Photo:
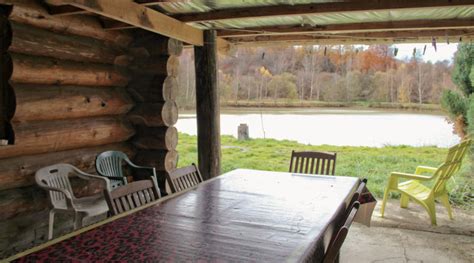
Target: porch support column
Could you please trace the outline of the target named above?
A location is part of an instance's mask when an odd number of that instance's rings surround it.
[[[194,46],[195,64],[196,88],[196,103],[197,125],[198,147],[198,156],[199,168],[202,174],[204,180],[206,180],[219,175],[221,166],[220,120],[220,112],[219,97],[217,85],[217,77],[216,54],[217,47],[216,42],[216,34],[215,30],[206,30],[204,33],[204,43],[202,47]]]

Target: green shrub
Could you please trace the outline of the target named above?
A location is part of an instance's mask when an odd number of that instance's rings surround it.
[[[470,77],[472,68],[474,65],[474,44],[460,44],[456,53],[455,58],[454,68],[452,74],[452,80],[463,93],[464,95],[468,96],[474,92],[473,84]]]
[[[467,101],[468,102],[466,114],[466,121],[468,125],[468,134],[472,137],[470,138],[474,138],[474,95],[471,95]]]
[[[451,90],[447,90],[443,92],[441,99],[441,103],[442,107],[448,111],[448,113],[453,120],[457,117],[461,115],[466,117],[469,102],[468,99],[461,94],[457,92]]]
[[[471,95],[469,99],[469,107],[467,111],[466,117],[466,121],[468,125],[467,128],[467,135],[472,139],[474,139],[474,95]],[[471,144],[470,151],[470,156],[473,161],[474,161],[474,144]],[[471,168],[471,177],[470,175],[471,180],[474,180],[474,164]]]

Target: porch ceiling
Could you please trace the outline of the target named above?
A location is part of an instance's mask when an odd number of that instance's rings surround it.
[[[135,3],[158,12],[185,25],[199,30],[216,29],[219,37],[231,43],[248,45],[270,43],[296,43],[333,44],[356,43],[364,44],[377,43],[429,42],[435,39],[440,42],[448,41],[453,42],[468,41],[474,38],[474,0],[344,0],[336,1],[318,0],[314,1],[304,0],[186,0],[135,0]],[[83,12],[83,6],[65,8],[64,4],[70,4],[79,1],[61,0],[49,0],[51,4],[60,5],[52,8],[55,15],[65,15]],[[117,23],[109,20],[115,17],[108,16],[103,25],[110,30],[124,30],[138,26],[120,18]],[[117,5],[125,1],[87,0],[88,5],[92,2],[99,5],[105,1]],[[103,12],[98,14],[104,16]]]

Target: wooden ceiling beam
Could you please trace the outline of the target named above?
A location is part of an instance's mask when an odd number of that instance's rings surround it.
[[[146,6],[152,6],[157,5],[161,3],[183,3],[190,2],[190,0],[135,0],[135,2]]]
[[[203,34],[202,30],[195,28],[159,12],[129,0],[47,0],[47,3],[54,5],[70,5],[115,20],[172,38],[191,44],[199,46],[203,46]]]
[[[90,12],[84,10],[83,9],[72,6],[65,5],[63,6],[48,6],[47,8],[50,15],[55,16],[65,16],[69,15],[86,14]]]
[[[333,39],[306,39],[296,40],[274,41],[243,42],[236,43],[232,46],[235,48],[240,47],[250,47],[277,46],[314,45],[374,45],[384,44],[386,45],[406,43],[426,43],[431,41],[425,38],[411,39],[409,41],[405,40],[398,40],[396,41],[388,39],[379,39],[375,40],[367,39],[354,39],[341,39],[337,40]]]
[[[136,28],[135,26],[129,24],[114,20],[105,19],[101,19],[101,23],[104,30],[122,30]]]
[[[464,40],[469,40],[474,39],[474,30],[462,29],[458,29],[454,30],[434,30],[418,32],[414,31],[399,31],[377,32],[342,34],[323,34],[275,35],[251,36],[231,38],[228,39],[230,43],[235,44],[255,42],[300,42],[308,41],[337,43],[342,44],[347,42],[363,44],[372,42],[376,43],[380,42],[387,43],[416,42],[420,41],[427,42],[431,42],[433,37],[437,39],[437,41],[446,41],[448,37],[451,42],[458,42],[460,37]]]
[[[66,6],[50,6],[48,7],[50,15],[57,16],[64,16],[71,15],[84,14],[91,13],[82,9],[72,6],[64,5]],[[185,3],[191,1],[189,0],[135,0],[133,1],[137,3],[146,6],[152,6],[157,5],[161,3]]]
[[[217,31],[217,35],[221,37],[236,37],[260,35],[296,34],[307,33],[325,33],[370,32],[387,31],[420,30],[447,29],[451,29],[474,28],[474,19],[446,19],[444,20],[417,20],[401,21],[379,22],[368,22],[362,23],[340,24],[322,25],[310,26],[302,26],[298,25],[290,26],[253,27],[252,28],[232,29],[221,29]]]
[[[433,8],[442,7],[465,6],[470,6],[474,5],[474,0],[415,0],[411,1],[401,0],[351,0],[353,1],[317,3],[296,5],[283,4],[271,6],[257,7],[239,8],[216,10],[207,12],[184,14],[172,16],[183,22],[201,22],[217,20],[234,19],[283,16],[317,14],[337,13],[344,12],[355,12],[374,11],[389,10],[393,11],[414,8]]]

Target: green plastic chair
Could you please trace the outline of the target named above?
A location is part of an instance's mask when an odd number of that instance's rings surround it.
[[[432,225],[436,225],[435,199],[438,199],[446,207],[450,219],[453,219],[452,211],[449,202],[448,192],[446,188],[446,182],[461,168],[462,160],[469,148],[472,140],[466,140],[450,148],[445,162],[437,168],[422,166],[418,166],[414,174],[395,172],[391,173],[384,195],[381,210],[381,216],[384,216],[385,207],[390,191],[396,191],[401,193],[401,207],[404,208],[408,207],[409,200],[411,199],[421,204],[426,210],[430,217]],[[432,187],[427,186],[421,182],[435,181]],[[409,180],[399,183],[399,179],[407,179]],[[432,173],[431,176],[421,175],[424,173]]]
[[[142,169],[151,171],[151,177],[157,187],[157,180],[156,169],[153,167],[149,167],[139,166],[132,163],[126,154],[122,152],[118,151],[107,151],[98,155],[96,159],[96,169],[99,175],[106,177],[110,180],[111,188],[113,189],[128,184],[127,179],[123,172],[123,161],[129,166],[134,169]]]

